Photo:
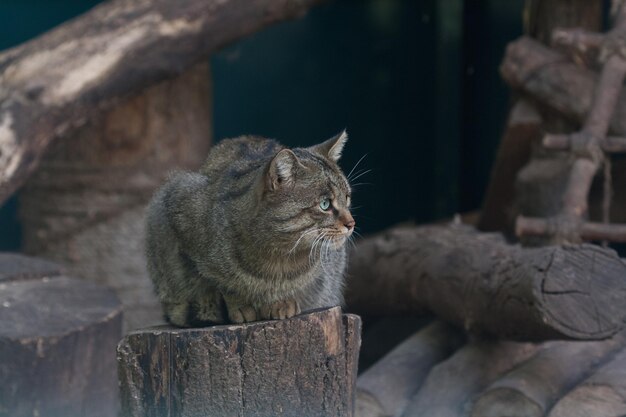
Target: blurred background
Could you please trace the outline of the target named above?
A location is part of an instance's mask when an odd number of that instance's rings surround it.
[[[322,141],[344,128],[348,129],[350,140],[341,164],[347,172],[366,154],[358,169],[370,170],[357,180],[353,201],[360,234],[368,234],[402,221],[426,222],[479,208],[508,108],[508,92],[497,71],[506,43],[522,34],[522,0],[499,1],[493,0],[336,0],[311,10],[304,18],[273,26],[227,48],[212,57],[210,77],[213,81],[213,137],[218,140],[243,134],[255,134],[275,138],[289,146],[305,146]],[[1,0],[0,5],[0,49],[6,49],[23,42],[87,10],[99,2],[91,0]],[[0,208],[0,250],[20,250],[20,224],[17,214],[17,198],[13,197]]]

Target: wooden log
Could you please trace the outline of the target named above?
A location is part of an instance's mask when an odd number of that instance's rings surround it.
[[[361,374],[357,380],[356,417],[379,417],[400,415],[412,397],[419,389],[433,366],[442,361],[460,347],[464,340],[463,336],[460,331],[440,321],[436,321],[407,339],[400,344],[373,366]]]
[[[510,417],[543,417],[556,402],[560,398],[588,375],[598,366],[609,359],[614,352],[623,346],[624,338],[620,336],[609,340],[593,342],[573,342],[561,341],[548,343],[535,355],[496,381],[478,397],[472,408],[471,417],[499,417],[503,415]]]
[[[626,284],[623,278],[626,266],[613,251],[587,244],[564,247],[524,248],[507,244],[501,235],[475,232],[470,226],[452,225],[448,227],[433,226],[393,228],[377,236],[362,240],[350,255],[346,301],[351,310],[365,315],[415,313],[430,310],[446,321],[463,327],[469,331],[518,340],[577,339],[585,340],[607,338],[622,329],[626,311],[626,306],[622,299]]]
[[[10,281],[0,283],[0,376],[0,417],[30,417],[35,416],[58,417],[78,416],[85,417],[116,417],[119,410],[117,380],[115,369],[115,347],[121,336],[121,306],[114,292],[99,285],[65,277],[60,276],[52,278],[45,278]]]
[[[610,417],[626,415],[626,349],[622,349],[613,359],[599,369],[583,382],[558,401],[547,417]]]
[[[133,332],[126,336],[118,345],[118,361],[122,401],[122,415],[126,417],[171,416],[189,417],[206,416],[297,416],[304,417],[333,416],[352,416],[353,412],[360,332],[360,320],[357,316],[341,314],[341,309],[334,307],[284,320],[252,323],[244,325],[188,329],[161,327]]]
[[[227,0],[223,1],[180,0],[173,3],[168,0],[117,0],[105,2],[83,15],[31,41],[0,54],[0,170],[0,204],[26,179],[35,168],[52,139],[64,135],[111,106],[120,98],[132,95],[159,81],[176,76],[217,49],[273,23],[300,16],[309,8],[322,0]]]
[[[473,397],[499,376],[506,372],[519,363],[529,358],[536,351],[536,345],[527,343],[487,341],[477,341],[468,344],[455,353],[451,358],[435,366],[419,391],[413,398],[401,416],[406,417],[463,417],[467,415],[466,407]]]

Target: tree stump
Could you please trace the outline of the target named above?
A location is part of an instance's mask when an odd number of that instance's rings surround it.
[[[29,268],[28,258],[17,255],[0,255],[0,346],[0,417],[75,417],[115,417],[119,410],[114,348],[121,336],[121,306],[113,291],[96,284],[57,275],[53,264],[35,259]]]
[[[129,333],[118,345],[118,361],[122,403],[122,416],[127,417],[159,417],[163,416],[194,417],[251,416],[346,417],[353,416],[354,398],[360,335],[360,318],[353,315],[342,315],[339,308],[335,307],[283,320],[187,329],[164,326]]]

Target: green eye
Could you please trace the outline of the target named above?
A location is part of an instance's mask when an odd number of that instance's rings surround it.
[[[325,211],[329,209],[331,204],[330,201],[331,200],[327,198],[323,198],[320,202],[320,208]]]

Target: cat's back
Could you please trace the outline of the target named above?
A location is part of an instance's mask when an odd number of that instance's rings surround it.
[[[224,177],[236,180],[263,166],[271,160],[275,154],[279,152],[283,147],[277,142],[271,139],[253,136],[242,136],[237,138],[223,140],[211,149],[207,157],[207,159],[200,172],[213,180]]]

